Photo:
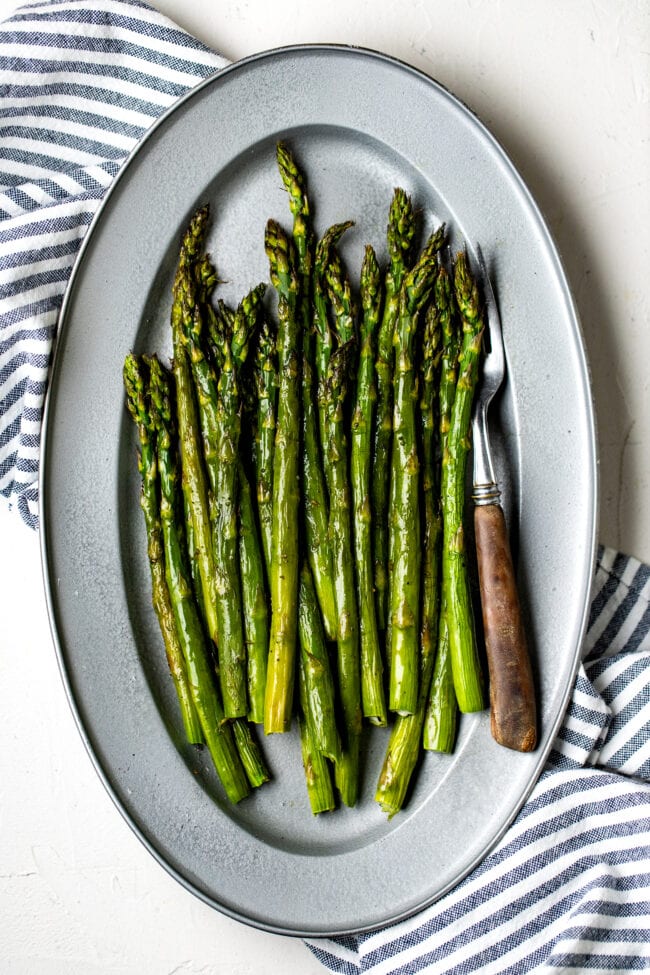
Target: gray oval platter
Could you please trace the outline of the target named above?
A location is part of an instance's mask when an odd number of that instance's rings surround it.
[[[570,694],[586,620],[595,546],[597,464],[592,406],[580,330],[560,261],[538,209],[508,158],[476,116],[440,85],[406,65],[372,51],[321,45],[281,49],[244,60],[209,79],[174,107],[149,133],[111,188],[84,242],[66,297],[47,404],[41,473],[42,539],[47,597],[62,675],[79,728],[97,770],[123,816],[159,862],[194,894],[231,916],[275,932],[313,937],[362,931],[408,916],[457,884],[497,842],[529,794],[541,771]],[[275,166],[275,142],[287,139],[308,176],[317,233],[342,218],[356,220],[342,250],[352,274],[357,274],[366,241],[383,257],[386,219],[393,186],[404,186],[422,212],[423,230],[446,220],[455,246],[480,242],[498,293],[510,371],[495,414],[499,466],[508,486],[506,497],[539,693],[540,745],[534,754],[520,755],[498,747],[490,737],[488,712],[463,718],[454,756],[426,755],[405,810],[389,822],[372,799],[387,737],[375,728],[366,738],[361,803],[314,819],[308,809],[297,732],[263,741],[274,780],[235,808],[228,806],[206,756],[185,744],[151,601],[137,469],[135,432],[124,408],[121,372],[128,351],[170,353],[170,290],[180,235],[195,207],[208,200],[213,214],[209,245],[224,283],[220,295],[234,301],[268,274],[262,236],[268,216],[290,225],[287,200]]]

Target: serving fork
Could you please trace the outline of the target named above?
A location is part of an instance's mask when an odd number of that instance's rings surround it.
[[[491,731],[494,738],[501,745],[523,752],[534,750],[537,741],[535,689],[504,513],[500,502],[501,494],[493,467],[488,428],[488,408],[505,377],[506,366],[500,316],[481,250],[477,245],[476,251],[482,280],[485,305],[485,327],[482,372],[476,392],[472,419],[474,468],[473,486],[474,520],[480,594],[490,689]]]

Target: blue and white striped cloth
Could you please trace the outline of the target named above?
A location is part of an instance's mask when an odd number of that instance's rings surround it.
[[[147,5],[127,0],[53,0],[21,7],[0,26],[0,491],[34,528],[38,518],[38,461],[42,412],[52,345],[63,295],[79,246],[106,190],[136,144],[158,116],[192,86],[227,62]]]
[[[507,834],[483,863],[448,895],[415,918],[364,936],[309,942],[309,948],[328,970],[349,975],[472,972],[631,971],[650,967],[650,570],[635,560],[601,548],[583,660],[565,723],[537,786]],[[107,187],[145,131],[182,93],[226,62],[150,7],[133,0],[51,0],[22,7],[0,26],[0,491],[32,527],[37,527],[37,485],[40,426],[50,358],[63,292],[80,243]]]

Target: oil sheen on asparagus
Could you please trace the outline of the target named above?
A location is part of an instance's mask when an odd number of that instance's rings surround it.
[[[320,196],[307,174],[320,169],[309,148],[279,142],[269,163],[279,175],[278,192],[260,218],[258,253],[265,256],[269,282],[242,282],[240,302],[230,307],[220,292],[220,280],[232,280],[227,253],[211,253],[212,217],[208,204],[197,206],[185,229],[180,227],[177,266],[171,290],[170,365],[158,353],[129,351],[124,364],[126,403],[137,433],[144,548],[150,565],[151,595],[165,651],[149,665],[167,667],[179,702],[176,720],[189,748],[206,746],[227,799],[237,803],[272,777],[264,756],[264,738],[270,734],[298,736],[305,778],[305,808],[318,816],[373,797],[390,818],[406,805],[420,766],[453,749],[461,714],[482,709],[485,698],[470,586],[471,559],[465,543],[465,480],[472,402],[480,368],[483,320],[480,293],[465,249],[450,258],[442,246],[451,232],[401,186],[387,194],[384,239],[365,241],[362,212],[333,223],[311,206]],[[366,768],[364,739],[379,734],[384,756],[381,770]]]

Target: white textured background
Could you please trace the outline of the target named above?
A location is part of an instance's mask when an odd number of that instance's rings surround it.
[[[650,410],[648,378],[650,347],[648,269],[650,265],[650,4],[645,0],[457,0],[453,3],[436,0],[331,0],[318,4],[256,0],[219,4],[211,0],[158,0],[157,8],[231,59],[287,43],[328,41],[358,44],[398,56],[441,81],[480,115],[511,155],[545,214],[560,249],[580,313],[591,367],[599,435],[601,486],[600,540],[650,562]],[[7,975],[311,975],[323,971],[300,942],[265,934],[224,918],[182,890],[144,850],[117,813],[91,767],[72,720],[58,674],[41,591],[38,539],[0,506],[0,689],[0,973]],[[18,4],[0,0],[0,19]]]

